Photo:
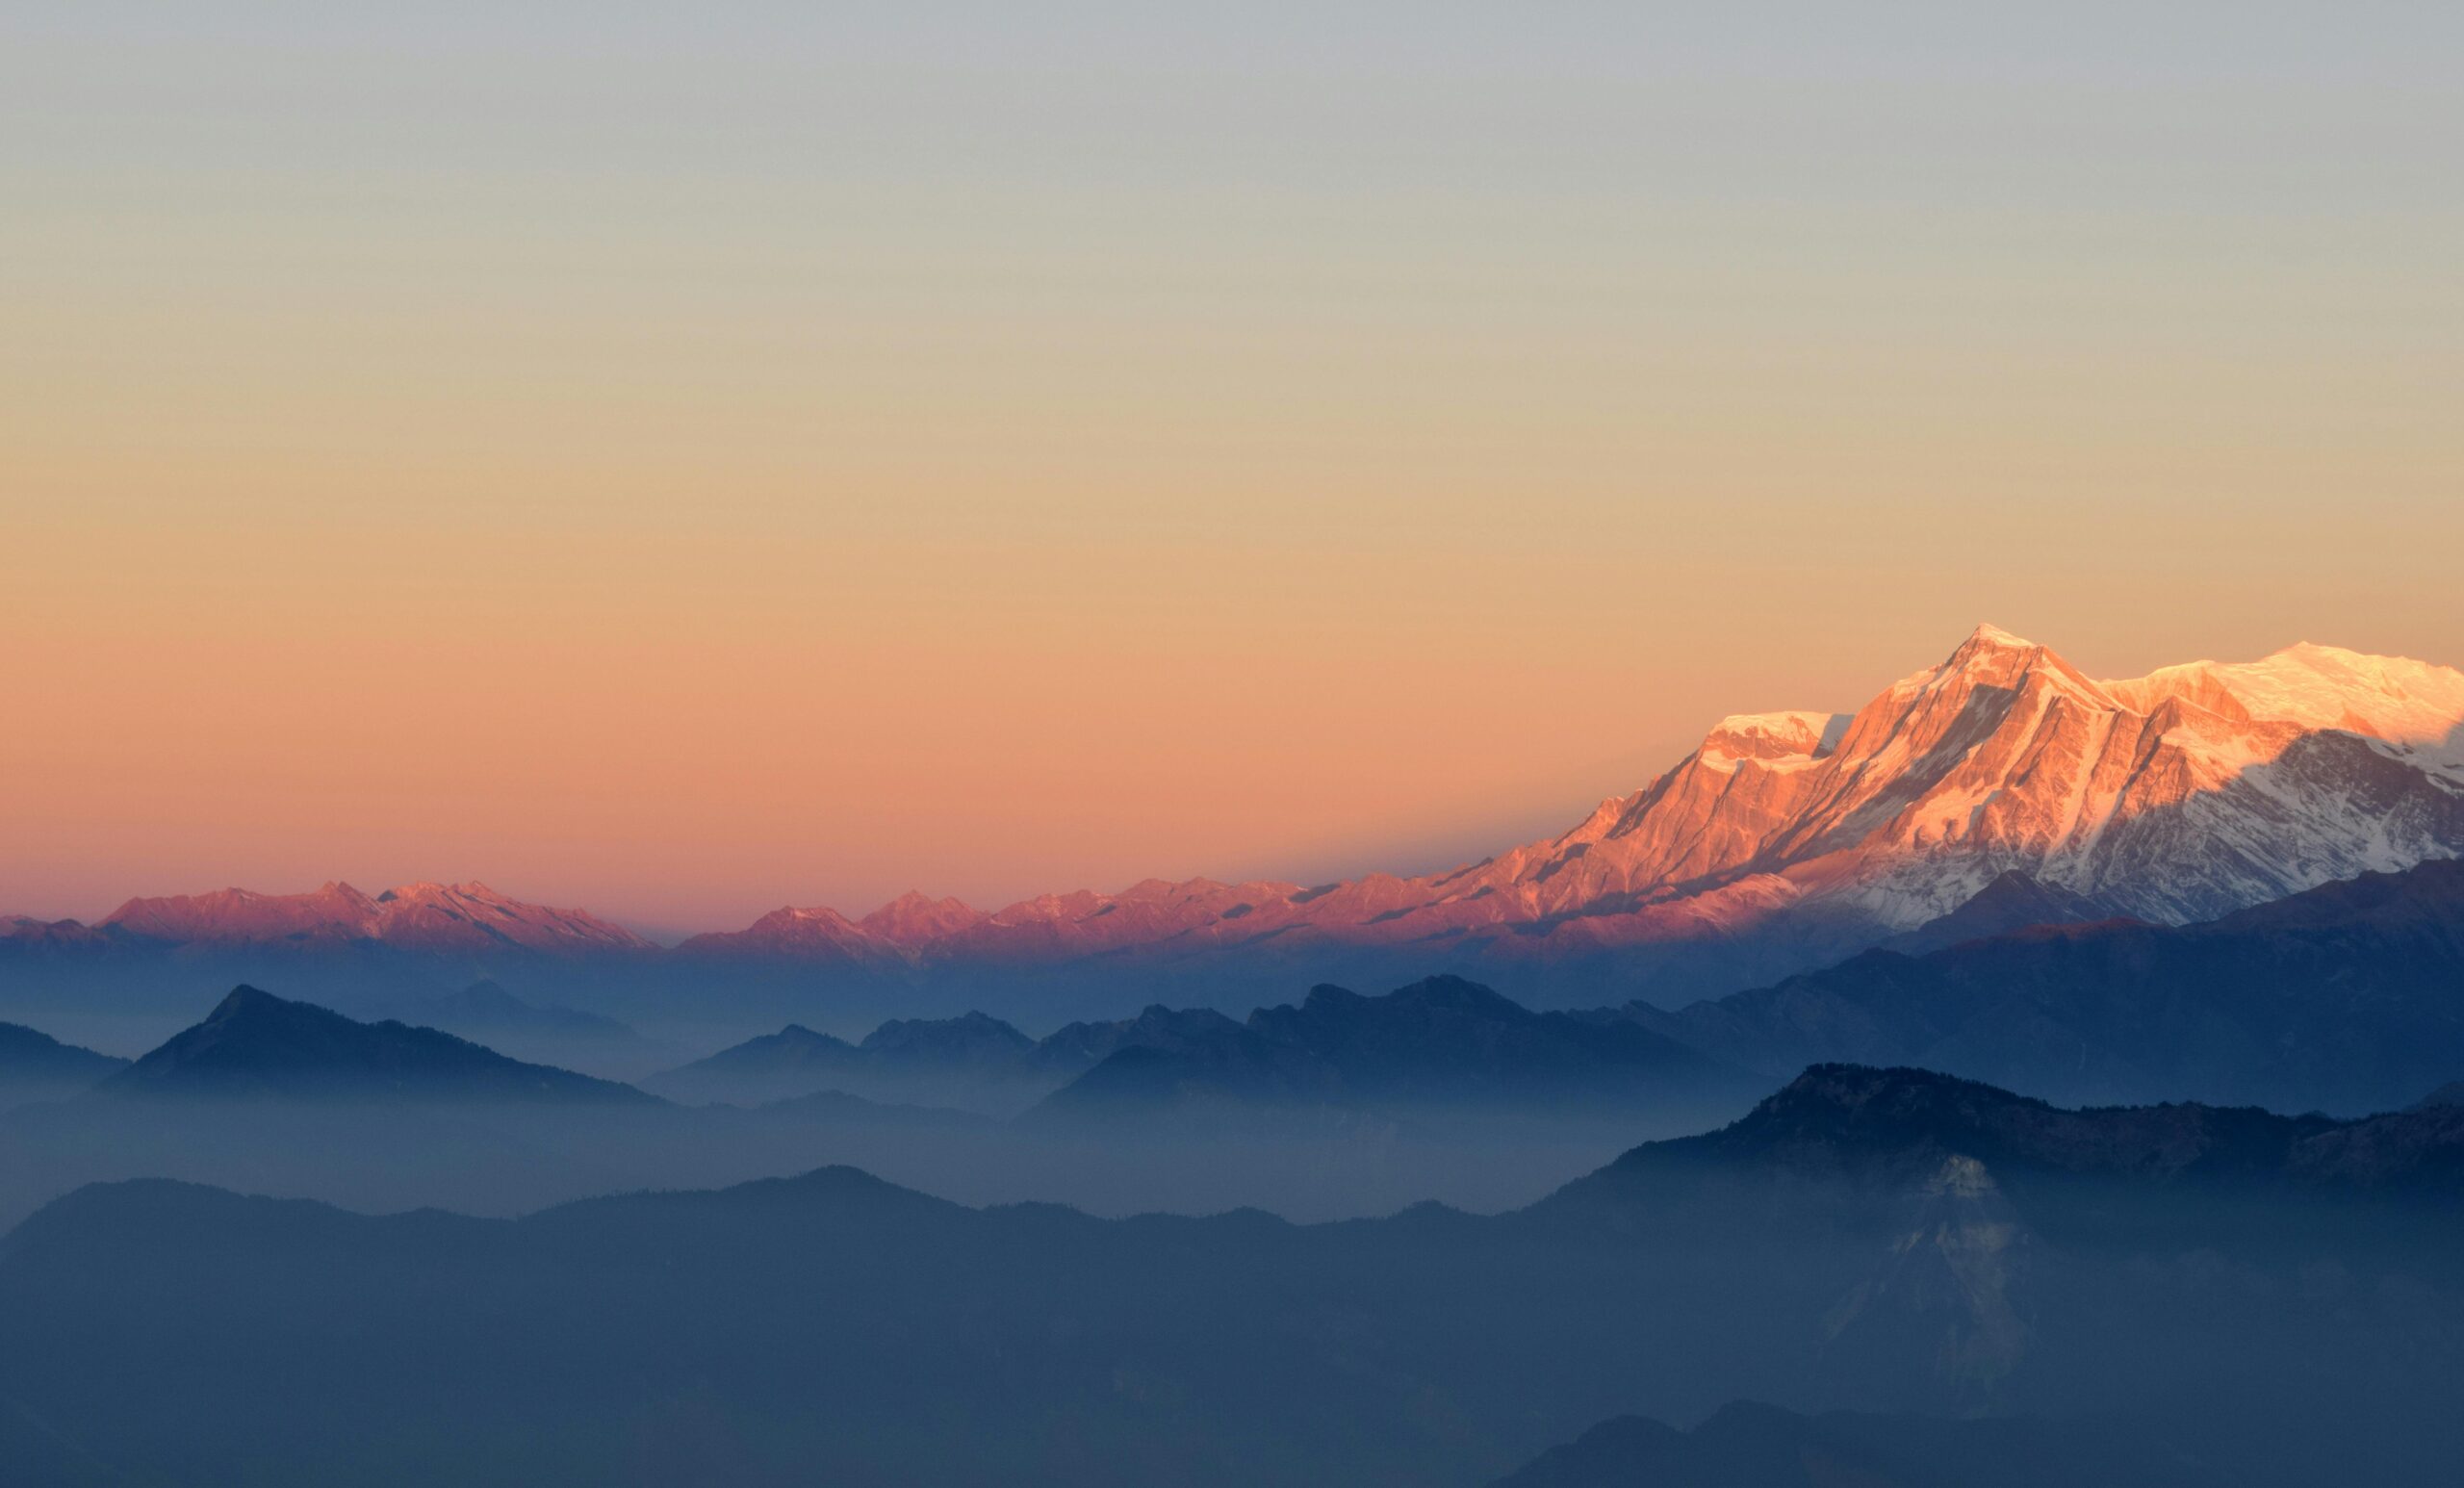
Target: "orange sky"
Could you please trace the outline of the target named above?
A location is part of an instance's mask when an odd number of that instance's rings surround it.
[[[122,34],[58,17],[0,62],[0,911],[93,916],[132,892],[468,877],[664,930],[735,923],[784,901],[860,909],[911,885],[983,901],[1142,877],[1417,869],[1559,826],[1668,764],[1721,712],[1854,706],[1990,618],[2107,675],[2312,639],[2461,663],[2464,300],[2457,105],[2434,46],[2396,26],[2147,37],[2148,56],[2116,61],[2095,33],[1757,38],[1599,38],[1462,19],[1396,40],[1097,29],[953,47],[937,32],[604,38],[596,49],[491,31],[475,13],[420,35]]]

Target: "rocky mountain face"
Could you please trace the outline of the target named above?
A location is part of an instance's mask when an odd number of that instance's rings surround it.
[[[2041,918],[2130,916],[2173,924],[2206,917],[2360,872],[2397,868],[2464,848],[2464,673],[2305,644],[2250,664],[2190,663],[2124,681],[2092,680],[2048,649],[1985,626],[1939,663],[1896,682],[1854,714],[1792,711],[1724,718],[1679,765],[1635,793],[1607,800],[1571,831],[1443,874],[1323,885],[1146,881],[1117,894],[1043,895],[988,914],[911,896],[862,922],[831,920],[919,963],[1034,963],[1113,954],[1177,962],[1231,950],[1288,956],[1315,947],[1408,946],[1417,954],[1521,963],[1592,960],[1627,951],[1766,934],[1803,945],[1810,960],[1921,929],[2019,874]],[[746,932],[699,937],[688,951],[796,953],[788,922],[772,915]],[[1970,916],[1983,932],[2037,921],[2001,903]]]

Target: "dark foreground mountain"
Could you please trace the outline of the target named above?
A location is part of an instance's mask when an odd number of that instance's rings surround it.
[[[35,1029],[0,1022],[0,1107],[56,1098],[85,1090],[127,1065],[127,1061],[60,1041]]]
[[[506,1221],[422,1212],[376,1218],[162,1182],[93,1186],[52,1204],[0,1243],[0,1460],[35,1464],[19,1480],[326,1482],[1111,1484],[1483,1484],[1620,1415],[1696,1421],[1741,1398],[1798,1411],[2099,1422],[2126,1412],[2196,1441],[2237,1440],[2235,1483],[2444,1485],[2464,1468],[2451,1404],[2464,1376],[2463,1113],[2411,1111],[2350,1123],[2194,1108],[2066,1112],[1984,1087],[1904,1070],[1813,1070],[1722,1133],[1644,1147],[1539,1206],[1489,1219],[1424,1206],[1379,1220],[1298,1227],[1252,1213],[1105,1221],[1043,1204],[971,1210],[838,1167],[726,1190],[598,1198]],[[2004,1449],[1982,1427],[1977,1481],[2024,1482],[2024,1429]]]
[[[2177,1098],[2352,1113],[2403,1105],[2464,1072],[2464,861],[2441,860],[2335,883],[2198,925],[2169,927],[2128,921],[2028,928],[1912,957],[1882,950],[1766,988],[1670,1012],[1634,1004],[1623,1015],[1730,1063],[1774,1076],[1823,1060],[1928,1065],[2074,1103]]]
[[[394,1022],[363,1023],[309,1003],[286,1000],[248,986],[234,989],[205,1020],[181,1033],[95,1087],[96,1098],[270,1098],[328,1101],[516,1101],[643,1103],[654,1098],[629,1087],[548,1066],[525,1064],[440,1031]]]

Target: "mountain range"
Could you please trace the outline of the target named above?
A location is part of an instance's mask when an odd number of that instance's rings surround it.
[[[1828,1061],[1923,1065],[2083,1105],[2182,1098],[2352,1115],[2414,1103],[2464,1068],[2464,862],[2438,859],[2397,873],[2368,873],[2189,926],[2082,918],[2077,899],[2010,871],[1955,914],[1938,949],[1870,949],[1830,967],[1671,1011],[1642,1001],[1572,1013],[1535,1013],[1479,984],[1441,975],[1374,997],[1322,984],[1300,1003],[1261,1007],[1242,1021],[1210,1010],[1151,1007],[1134,1018],[1072,1024],[1039,1041],[987,1015],[890,1023],[860,1046],[795,1025],[652,1079],[651,1087],[682,1099],[762,1100],[834,1086],[873,1096],[1011,1110],[1048,1094],[1042,1116],[1273,1107],[1716,1110],[1719,1098]]]
[[[1224,1019],[1194,1029],[1176,1028],[1168,1041],[1133,1038],[1049,1097],[1036,1112],[1042,1118],[1102,1121],[1240,1107],[1322,1105],[1390,1111],[1466,1109],[1526,1113],[1586,1109],[1676,1110],[1721,1103],[1746,1093],[1749,1077],[1691,1047],[1632,1022],[1532,1012],[1486,988],[1455,977],[1437,977],[1373,998],[1322,984],[1300,1004],[1259,1009],[1243,1024]]]
[[[381,947],[473,966],[523,961],[622,962],[716,988],[733,978],[886,988],[996,986],[1003,977],[1104,986],[1245,988],[1263,971],[1392,984],[1440,970],[1472,974],[1549,1006],[1570,1006],[1604,988],[1661,1002],[1756,985],[1886,941],[1913,949],[2010,924],[2013,874],[2066,919],[2124,916],[2171,925],[2209,918],[2336,879],[2464,853],[2464,673],[2305,643],[2250,663],[2193,662],[2120,680],[2093,680],[2051,651],[1989,626],[1852,712],[1781,711],[1723,718],[1685,759],[1636,791],[1609,798],[1570,830],[1444,872],[1323,884],[1147,880],[1121,891],[1043,894],[990,911],[912,892],[857,919],[826,907],[781,908],[740,930],[697,936],[667,950],[584,911],[529,906],[475,885],[411,885],[371,896],[339,883],[300,896],[238,891],[131,901],[99,922],[0,920],[0,946],[17,966],[128,947],[196,954]]]
[[[836,1088],[877,1099],[916,1100],[1007,1113],[1030,1106],[1040,1121],[1088,1123],[1298,1108],[1398,1112],[1438,1109],[1519,1113],[1714,1110],[1749,1095],[1755,1077],[1630,1020],[1532,1012],[1484,987],[1447,975],[1368,997],[1332,985],[1316,986],[1301,1003],[1258,1008],[1244,1021],[1212,1010],[1150,1006],[1133,1018],[1069,1024],[1039,1041],[979,1012],[959,1018],[892,1020],[856,1045],[795,1024],[644,1081],[645,1088],[678,1099],[759,1102]]]
[[[2464,1073],[2464,861],[2443,859],[2334,883],[2204,922],[2177,927],[2114,919],[2029,924],[1915,954],[1879,947],[1820,970],[1670,1011],[1642,1001],[1575,1012],[1536,1012],[1465,978],[1435,976],[1374,996],[1322,983],[1298,1002],[1261,1006],[1240,1020],[1211,1009],[1152,1005],[1132,1017],[1072,1022],[1040,1039],[988,1013],[888,1019],[855,1042],[795,1023],[641,1080],[643,1089],[681,1102],[749,1106],[833,1091],[868,1100],[1132,1129],[1159,1118],[1271,1111],[1719,1116],[1807,1065],[1841,1062],[1930,1067],[2067,1102],[2096,1105],[2177,1098],[2351,1115],[2419,1103]],[[0,1080],[26,1100],[108,1081],[111,1090],[471,1098],[484,1091],[610,1095],[627,1088],[508,1058],[415,1019],[585,1048],[657,1051],[618,1023],[571,1010],[533,1008],[488,984],[366,1022],[242,986],[207,1017],[131,1065],[0,1024]],[[1983,895],[2016,917],[2064,911],[2064,901],[2009,873]],[[2000,917],[1962,911],[1969,929]]]
[[[459,885],[418,883],[369,895],[346,884],[331,882],[309,893],[280,896],[231,887],[205,894],[132,899],[96,923],[100,931],[179,945],[332,945],[355,941],[374,941],[410,950],[466,954],[510,951],[650,951],[652,942],[580,910],[552,909],[521,902],[475,882]]]

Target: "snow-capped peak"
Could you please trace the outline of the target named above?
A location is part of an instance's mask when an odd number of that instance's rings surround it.
[[[2308,730],[2336,729],[2403,744],[2433,744],[2451,740],[2464,718],[2464,672],[2402,657],[2377,656],[2304,641],[2253,662],[2226,664],[2204,660],[2160,669],[2141,679],[2105,685],[2141,711],[2150,711],[2167,699],[2179,699],[2252,722],[2292,724]]]
[[[1989,623],[1980,623],[1963,643],[1960,650],[1984,649],[2032,651],[2040,649],[2033,642]]]

